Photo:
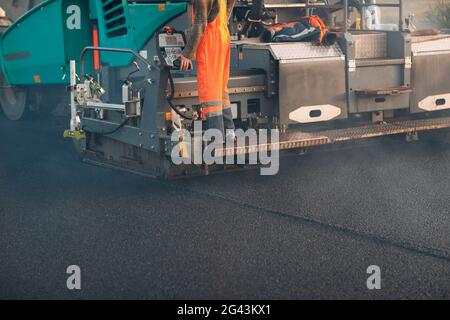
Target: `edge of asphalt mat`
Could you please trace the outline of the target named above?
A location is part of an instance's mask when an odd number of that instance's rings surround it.
[[[348,235],[373,241],[379,243],[386,244],[398,248],[416,253],[425,255],[450,262],[450,251],[443,248],[424,245],[415,242],[407,241],[400,239],[394,239],[373,233],[369,232],[365,232],[352,228],[338,224],[331,223],[305,215],[295,215],[281,211],[260,206],[233,198],[227,197],[214,192],[203,192],[202,195],[214,197],[226,201],[230,202],[242,207],[246,207],[254,210],[266,212],[268,214],[279,216],[303,223],[307,223],[312,225]],[[166,181],[158,180],[167,186],[174,187],[185,192],[197,194],[197,191],[193,188],[182,186],[173,181]]]

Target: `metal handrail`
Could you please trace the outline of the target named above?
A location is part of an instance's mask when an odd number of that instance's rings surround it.
[[[403,28],[403,0],[398,0],[398,3],[362,3],[361,6],[362,8],[372,6],[382,7],[389,8],[399,8],[399,22],[398,24],[400,32]],[[346,13],[344,14],[348,17],[348,0],[345,0],[345,4],[346,10],[345,8]],[[347,24],[346,26],[346,32],[347,30]]]
[[[84,75],[84,70],[85,72],[84,64],[84,60],[85,56],[88,51],[105,51],[110,52],[125,53],[134,55],[137,58],[142,62],[146,64],[150,70],[154,66],[150,63],[138,53],[137,52],[130,49],[117,48],[101,47],[88,46],[83,49],[81,54],[80,61],[81,67],[80,65],[81,77],[85,76]]]

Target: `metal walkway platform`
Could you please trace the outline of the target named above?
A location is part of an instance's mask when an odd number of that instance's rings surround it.
[[[395,121],[350,128],[332,130],[310,133],[297,131],[280,134],[280,141],[277,143],[272,143],[253,145],[242,147],[225,148],[216,150],[216,156],[237,155],[259,152],[259,151],[282,150],[305,148],[355,140],[359,140],[399,134],[404,134],[450,128],[450,117],[415,120]]]

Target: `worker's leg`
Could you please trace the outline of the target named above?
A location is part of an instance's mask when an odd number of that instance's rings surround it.
[[[231,106],[231,102],[229,96],[228,84],[229,80],[230,70],[230,47],[229,43],[225,50],[225,54],[223,74],[222,89],[222,96],[223,114],[224,128],[233,130],[235,129],[232,112]]]
[[[197,77],[199,98],[201,105],[203,118],[206,120],[206,129],[217,129],[224,133],[223,111],[222,98],[222,86],[223,58],[221,57],[223,54],[221,48],[218,48],[216,32],[207,29],[203,38],[197,50]]]

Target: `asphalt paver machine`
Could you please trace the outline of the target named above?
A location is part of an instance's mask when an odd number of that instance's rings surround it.
[[[378,4],[374,1],[238,0],[229,26],[232,34],[230,92],[236,127],[240,129],[276,129],[279,139],[247,144],[243,147],[227,146],[216,150],[218,156],[248,155],[262,149],[279,151],[300,150],[338,143],[394,135],[404,135],[415,140],[420,132],[450,128],[450,37],[445,34],[416,35],[403,17],[402,0]],[[179,72],[175,55],[184,48],[192,17],[190,1],[120,0],[48,0],[36,7],[10,27],[3,35],[1,57],[3,72],[10,85],[17,86],[52,83],[63,84],[70,93],[71,127],[64,135],[74,139],[77,150],[84,160],[151,175],[167,177],[184,175],[205,174],[215,171],[236,168],[228,165],[191,164],[175,165],[171,158],[174,148],[181,143],[173,139],[173,133],[182,130],[193,136],[196,132],[194,123],[200,117],[195,67],[187,72]],[[321,16],[336,41],[320,45],[314,42],[267,43],[251,35],[257,29],[275,23],[290,21],[312,14]],[[383,8],[397,10],[396,21],[382,24],[380,16]],[[188,151],[195,146],[185,143]]]

